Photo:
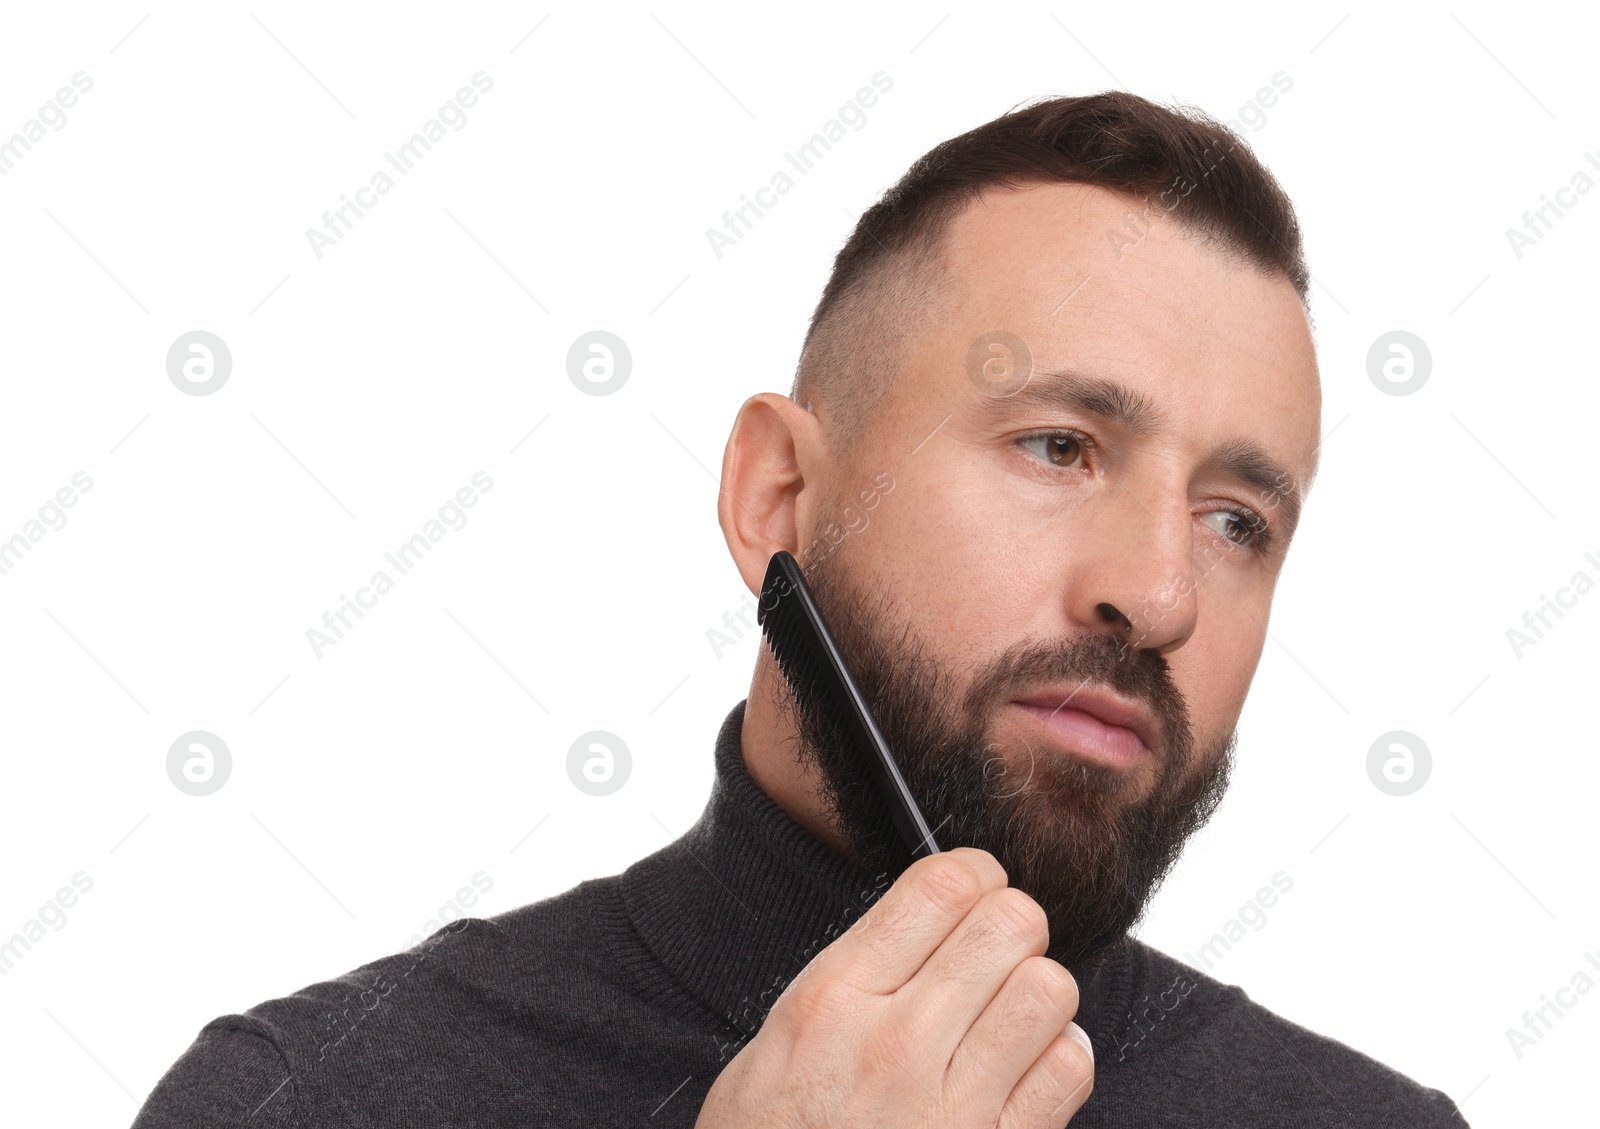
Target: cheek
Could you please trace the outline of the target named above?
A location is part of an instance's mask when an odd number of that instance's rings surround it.
[[[1169,656],[1174,679],[1187,700],[1196,740],[1204,743],[1236,727],[1266,640],[1261,624],[1266,621],[1267,609],[1251,607],[1248,613],[1238,604],[1222,606],[1229,609],[1227,622],[1207,622],[1183,647]]]
[[[862,584],[880,585],[892,591],[900,614],[913,619],[919,631],[949,659],[967,655],[988,656],[1016,640],[1039,614],[1050,581],[1048,576],[1031,572],[1048,557],[1018,544],[1011,515],[969,484],[947,480],[935,482],[896,473],[895,486],[870,513],[870,525],[859,537],[860,551],[851,559],[851,568]]]

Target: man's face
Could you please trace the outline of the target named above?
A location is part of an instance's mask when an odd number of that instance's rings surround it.
[[[1209,816],[1227,783],[1237,721],[1263,646],[1271,596],[1318,445],[1320,390],[1307,319],[1290,282],[1235,263],[1157,216],[1138,246],[1126,245],[1128,200],[1095,187],[1052,185],[987,192],[954,223],[946,243],[955,288],[854,458],[814,503],[809,528],[851,530],[798,555],[809,582],[940,845],[986,848],[1050,916],[1052,955],[1072,965],[1098,952],[1132,927],[1186,840]],[[821,792],[853,853],[874,867],[903,859],[864,765],[841,753],[833,722],[805,703],[787,703],[804,754],[821,768]],[[1032,357],[985,348],[996,330]],[[1108,704],[1134,707],[1134,716],[1111,717]]]

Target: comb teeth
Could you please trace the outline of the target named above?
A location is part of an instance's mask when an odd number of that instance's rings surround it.
[[[811,682],[810,672],[800,669],[806,666],[799,656],[800,616],[793,614],[792,605],[798,595],[792,591],[782,596],[774,597],[773,607],[767,614],[764,626],[768,644],[785,676],[793,682],[803,678]]]
[[[763,589],[763,605],[758,608],[758,620],[762,624],[769,646],[786,678],[794,685],[803,684],[813,698],[832,698],[843,687],[836,687],[836,679],[828,678],[829,666],[824,657],[826,649],[806,614],[799,586],[790,579],[787,562],[775,560]],[[764,607],[769,599],[772,607]]]
[[[810,697],[839,725],[859,755],[865,756],[899,832],[914,857],[940,850],[859,690],[855,684],[792,555],[781,550],[770,558],[756,615],[768,645],[791,688]]]

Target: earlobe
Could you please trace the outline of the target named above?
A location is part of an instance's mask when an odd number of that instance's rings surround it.
[[[797,552],[801,531],[809,527],[818,494],[815,461],[821,448],[816,417],[787,397],[774,393],[761,393],[746,400],[737,415],[724,451],[718,500],[718,519],[731,555],[751,593],[759,592],[771,555],[781,549]]]

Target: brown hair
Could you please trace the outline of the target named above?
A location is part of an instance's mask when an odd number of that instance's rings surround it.
[[[1309,280],[1298,222],[1286,193],[1238,135],[1192,107],[1167,108],[1133,94],[1115,91],[1086,96],[1050,98],[1012,111],[929,150],[861,217],[841,251],[809,325],[791,395],[802,406],[818,399],[829,407],[839,456],[852,449],[910,353],[918,331],[936,321],[949,280],[941,259],[941,241],[951,222],[985,189],[1039,183],[1084,183],[1136,197],[1234,259],[1288,279],[1305,305]]]

